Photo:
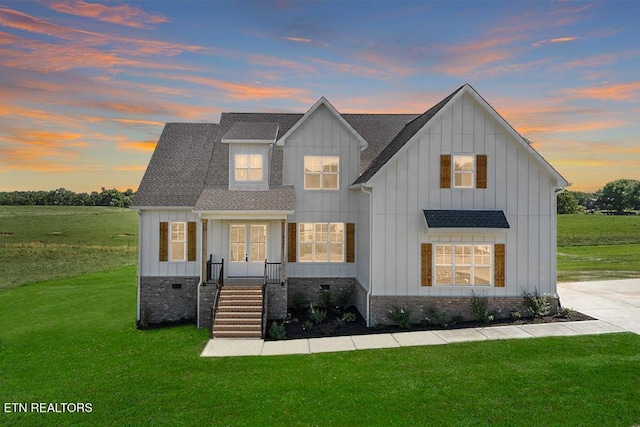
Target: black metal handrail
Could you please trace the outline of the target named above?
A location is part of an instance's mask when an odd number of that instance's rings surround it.
[[[211,254],[206,263],[206,283],[216,283],[223,286],[224,272],[224,259],[217,263],[213,261]],[[217,282],[214,281],[217,280]]]
[[[277,262],[267,262],[265,259],[265,266],[264,283],[271,284],[278,284],[281,282],[280,277],[280,269],[281,263]]]

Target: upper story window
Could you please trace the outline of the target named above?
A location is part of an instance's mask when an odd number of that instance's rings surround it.
[[[263,181],[263,155],[235,154],[235,181]]]
[[[475,157],[473,156],[453,156],[453,184],[454,188],[472,188],[474,185]]]
[[[170,261],[186,261],[186,222],[170,222]]]
[[[304,186],[305,190],[337,190],[339,187],[339,157],[335,156],[304,156]]]

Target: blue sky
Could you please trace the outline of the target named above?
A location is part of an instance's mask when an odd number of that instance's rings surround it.
[[[65,188],[75,191],[93,191],[101,187],[136,188],[165,122],[217,122],[221,111],[305,111],[323,95],[341,112],[422,113],[464,83],[469,83],[511,124],[572,184],[572,190],[594,191],[615,178],[640,179],[640,25],[640,3],[631,1],[575,2],[353,1],[349,2],[241,1],[109,1],[58,0],[33,2],[0,0],[0,191]]]

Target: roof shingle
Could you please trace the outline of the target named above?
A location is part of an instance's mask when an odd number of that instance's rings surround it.
[[[502,228],[506,229],[510,228],[509,224],[502,210],[423,210],[429,228]]]

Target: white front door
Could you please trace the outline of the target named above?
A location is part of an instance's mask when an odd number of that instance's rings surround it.
[[[235,223],[229,225],[229,251],[228,276],[235,277],[241,277],[262,276],[264,271],[264,264],[266,256],[267,238],[267,227],[265,224],[243,223]]]

